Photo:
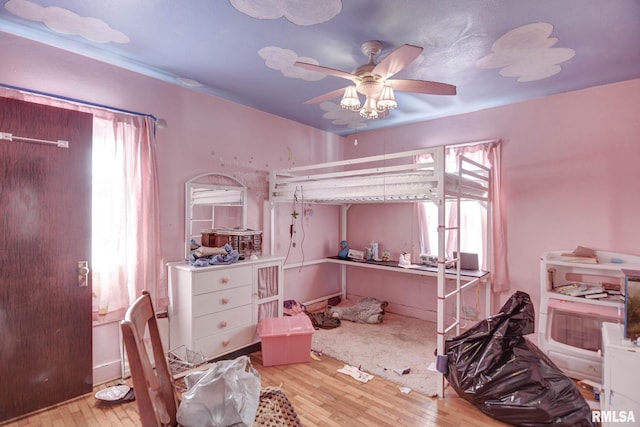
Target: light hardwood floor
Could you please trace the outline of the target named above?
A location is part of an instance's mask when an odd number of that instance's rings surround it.
[[[397,385],[377,377],[367,383],[361,383],[346,375],[336,372],[345,364],[323,355],[320,361],[312,360],[308,363],[263,367],[260,352],[251,355],[253,365],[261,374],[262,386],[280,386],[294,406],[304,426],[308,427],[323,426],[345,427],[354,426],[452,426],[507,426],[485,415],[469,403],[459,397],[452,389],[448,388],[444,399],[430,398],[414,392],[407,394],[400,392]],[[106,405],[96,400],[93,393],[65,404],[3,425],[2,426],[139,426],[139,420],[135,401],[116,405]]]

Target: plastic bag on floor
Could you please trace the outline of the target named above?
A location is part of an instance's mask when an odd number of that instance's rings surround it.
[[[253,367],[248,356],[241,356],[233,360],[225,360],[214,363],[207,371],[188,374],[185,378],[188,390],[183,394],[177,414],[177,420],[180,425],[186,427],[221,427],[234,425],[241,426],[252,426],[257,412],[260,397],[261,383],[260,375]]]
[[[529,295],[523,292],[515,292],[498,313],[480,322],[460,336],[445,340],[448,371],[445,375],[449,383],[461,397],[473,404],[487,415],[513,425],[524,426],[593,426],[590,408],[573,381],[568,377],[540,350],[523,336],[534,332],[535,320],[534,308]]]

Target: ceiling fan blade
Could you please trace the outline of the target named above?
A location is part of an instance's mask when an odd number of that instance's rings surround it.
[[[399,91],[412,92],[425,94],[442,95],[454,95],[457,93],[456,86],[448,84],[421,80],[401,79],[392,79],[385,82],[391,85],[394,90]]]
[[[383,79],[387,79],[402,70],[419,56],[423,49],[422,47],[406,44],[394,50],[379,62],[372,71],[372,74],[376,75],[380,75]]]
[[[341,88],[324,94],[304,102],[304,104],[315,104],[335,98],[344,94],[345,90],[345,88]]]
[[[343,71],[322,66],[298,61],[293,64],[300,68],[321,73],[338,77],[350,80],[355,82],[355,78],[357,81],[357,77],[350,73]]]

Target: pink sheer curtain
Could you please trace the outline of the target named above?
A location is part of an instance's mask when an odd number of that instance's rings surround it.
[[[488,237],[485,233],[487,217],[485,209],[475,209],[469,206],[463,209],[460,225],[462,230],[483,230],[482,243],[478,248],[464,247],[470,244],[462,235],[461,251],[479,252],[483,268],[488,268],[492,277],[492,288],[494,292],[501,292],[509,290],[508,275],[508,267],[506,261],[506,240],[500,179],[501,179],[501,141],[446,147],[446,171],[450,173],[457,170],[457,158],[462,155],[484,165],[491,167],[491,254],[483,254]],[[429,242],[430,236],[428,223],[435,224],[438,219],[434,209],[430,209],[429,203],[420,203],[416,205],[420,222],[420,244],[423,252],[436,254],[437,247],[431,248]],[[442,224],[448,227],[453,226],[456,222],[457,210],[452,205],[447,207],[447,216],[448,224]],[[456,233],[449,233],[446,237],[446,245],[449,249],[455,246]],[[451,257],[452,253],[446,254]]]
[[[154,123],[150,117],[115,114],[112,119],[94,118],[94,161],[93,264],[94,320],[108,320],[114,317],[118,318],[143,290],[149,291],[154,298],[154,305],[158,312],[166,309],[168,301],[159,243],[160,239],[157,176],[155,152]]]
[[[92,258],[90,266],[94,299],[93,307],[94,321],[101,322],[119,320],[131,302],[146,289],[152,294],[157,312],[165,310],[168,304],[168,296],[164,264],[161,255],[158,186],[155,147],[154,121],[151,117],[115,112],[53,97],[0,87],[0,96],[93,114],[94,120],[93,151],[93,187]]]
[[[492,225],[491,229],[492,233],[492,255],[491,259],[492,287],[495,292],[505,292],[510,290],[508,265],[507,260],[506,227],[504,209],[503,194],[501,186],[501,157],[502,145],[500,140],[486,149],[488,160],[492,167],[492,195]]]

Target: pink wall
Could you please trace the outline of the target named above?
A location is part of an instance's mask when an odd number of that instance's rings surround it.
[[[539,258],[544,251],[570,249],[580,245],[602,250],[640,254],[640,228],[638,223],[640,178],[640,145],[637,140],[640,133],[640,79],[638,79],[458,116],[367,133],[359,133],[357,147],[350,142],[345,145],[345,157],[349,158],[445,144],[497,138],[504,140],[502,179],[506,212],[507,235],[511,290],[522,290],[530,293],[537,303],[539,296]],[[395,248],[405,247],[413,228],[402,230],[404,221],[414,220],[412,214],[404,208],[398,208],[393,224],[399,225],[397,238],[393,239],[380,223],[374,209],[358,215],[358,220],[350,219],[350,238],[360,243],[365,235],[377,238],[371,230],[386,237],[382,243]],[[384,278],[360,270],[351,280],[358,292],[363,292],[362,283],[377,290],[374,284],[384,279],[389,298],[395,298],[398,289],[404,302],[413,291],[418,301],[421,296],[415,288],[404,286],[402,279]],[[500,304],[509,296],[510,292],[499,296]]]
[[[249,186],[248,227],[265,230],[265,238],[269,238],[269,204],[266,200],[268,191],[267,179],[269,170],[341,158],[343,138],[205,94],[199,93],[67,52],[0,32],[0,83],[150,114],[167,121],[168,127],[157,132],[161,215],[162,250],[165,261],[184,259],[184,181],[203,172],[218,172],[233,175]],[[117,323],[94,328],[94,379],[98,381],[119,376],[120,368]],[[292,260],[302,261],[299,249],[304,248],[308,256],[322,257],[325,251],[338,237],[337,208],[333,207],[324,214],[308,216],[309,232],[306,242],[290,255]],[[329,291],[336,288],[335,273],[316,268],[305,272],[288,271],[286,298],[310,297],[324,293],[311,285],[311,279],[328,285]],[[279,207],[286,212],[279,214],[280,220],[287,224],[290,218],[285,207]],[[278,246],[277,254],[286,254],[286,233],[284,243]]]
[[[202,94],[13,36],[0,33],[0,50],[3,54],[0,81],[4,83],[151,114],[167,120],[168,128],[158,130],[158,154],[162,211],[162,247],[167,261],[183,258],[183,181],[202,172],[220,172],[235,175],[250,187],[249,227],[264,229],[268,239],[269,209],[266,179],[270,169],[454,143],[497,138],[503,139],[503,182],[507,224],[508,258],[512,290],[521,289],[538,298],[538,262],[541,252],[584,245],[599,249],[640,254],[640,228],[638,224],[640,176],[638,136],[640,132],[640,79],[442,119],[372,132],[358,132],[358,147],[353,147],[352,138],[343,138],[210,96]],[[365,244],[374,238],[397,251],[414,248],[415,219],[410,207],[393,206],[352,207],[349,220],[353,244]],[[303,239],[289,253],[288,263],[302,263],[336,253],[339,237],[337,208],[312,205],[313,213],[296,220],[296,239]],[[396,275],[365,275],[353,271],[348,278],[364,294],[388,295],[411,312],[434,298],[419,281]],[[287,270],[285,297],[303,301],[337,289],[337,268],[312,266]],[[287,254],[291,206],[280,205],[276,212],[278,236],[276,254]],[[509,296],[507,292],[499,297],[501,303]]]
[[[0,33],[0,50],[3,54],[0,76],[1,83],[154,115],[167,121],[168,127],[157,132],[162,228],[162,247],[166,261],[182,259],[184,255],[184,182],[191,177],[206,172],[218,172],[233,175],[249,186],[248,227],[264,229],[268,237],[269,207],[267,201],[269,170],[323,161],[335,160],[342,157],[342,138],[337,136],[211,96],[124,70],[93,60],[4,33]]]

